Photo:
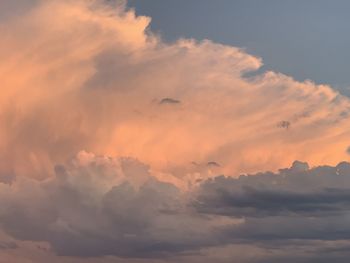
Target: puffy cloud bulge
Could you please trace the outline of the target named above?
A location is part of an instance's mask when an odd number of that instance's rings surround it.
[[[45,256],[35,262],[47,262],[49,256],[55,255],[56,262],[77,262],[81,259],[96,261],[107,256],[115,256],[114,261],[106,260],[102,262],[135,262],[175,262],[232,262],[232,257],[243,263],[280,262],[326,262],[333,258],[345,263],[349,255],[350,239],[350,163],[343,162],[335,166],[321,166],[310,169],[306,163],[294,162],[291,168],[281,169],[276,173],[268,172],[251,175],[243,175],[237,178],[221,176],[210,179],[188,192],[183,192],[172,184],[159,181],[150,172],[147,166],[131,158],[113,158],[98,156],[82,151],[65,165],[55,166],[55,176],[43,181],[21,177],[12,185],[0,184],[0,220],[1,230],[16,241],[9,239],[0,242],[0,255],[16,249],[18,255],[23,248],[22,242],[45,242],[30,253],[30,258],[45,248]]]
[[[257,70],[262,65],[260,59],[248,54],[244,50],[207,41],[198,42],[194,40],[182,39],[174,43],[166,43],[147,29],[151,18],[135,15],[134,10],[126,10],[125,3],[118,1],[27,1],[3,1],[1,14],[0,73],[0,172],[2,180],[9,181],[16,176],[43,178],[52,175],[55,164],[64,162],[83,149],[96,154],[119,157],[126,156],[136,158],[158,171],[161,179],[192,177],[220,173],[235,175],[241,172],[255,172],[263,170],[274,170],[287,165],[297,159],[305,160],[314,165],[326,163],[333,164],[345,159],[348,140],[348,122],[349,101],[328,87],[307,82],[298,82],[283,74],[268,72],[252,77],[245,77],[247,73]],[[208,162],[215,162],[221,166],[207,168]]]

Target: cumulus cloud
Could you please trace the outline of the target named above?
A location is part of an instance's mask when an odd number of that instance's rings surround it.
[[[295,161],[290,169],[282,169],[277,174],[270,172],[257,174],[256,176],[240,176],[238,179],[221,176],[207,182],[203,185],[199,194],[199,208],[206,212],[207,208],[211,213],[215,213],[236,216],[251,216],[256,217],[269,215],[273,216],[282,215],[294,215],[313,216],[321,213],[332,214],[336,214],[349,206],[350,196],[350,182],[349,178],[350,170],[350,164],[345,162],[339,164],[335,167],[323,166],[309,170],[307,164]]]
[[[0,224],[6,233],[19,240],[42,241],[48,242],[56,253],[63,256],[92,257],[110,255],[115,255],[121,257],[164,257],[211,244],[216,244],[215,231],[216,227],[220,226],[226,221],[214,220],[209,216],[202,216],[189,207],[186,194],[170,183],[162,183],[149,173],[148,167],[132,159],[115,159],[82,152],[65,166],[61,165],[56,167],[56,177],[41,182],[31,179],[23,178],[11,186],[3,184],[0,189],[1,202],[0,217]],[[229,224],[235,220],[227,220]]]
[[[310,81],[298,82],[287,76],[274,72],[246,74],[260,69],[263,61],[238,48],[217,44],[207,40],[199,42],[189,39],[181,39],[173,43],[166,43],[147,29],[151,18],[135,15],[134,10],[127,10],[124,1],[80,0],[22,0],[17,2],[4,0],[0,5],[0,23],[0,180],[7,184],[0,184],[0,226],[13,240],[0,241],[0,257],[7,259],[13,257],[15,250],[27,251],[22,242],[44,242],[35,251],[44,254],[52,253],[62,256],[69,262],[80,262],[78,258],[102,257],[110,255],[129,260],[139,259],[148,262],[231,262],[233,256],[240,262],[279,262],[294,257],[294,262],[322,262],[328,257],[319,257],[322,253],[345,262],[349,245],[350,163],[336,163],[347,158],[350,126],[349,117],[350,101],[327,86],[314,84]],[[277,170],[299,159],[309,163],[294,162],[292,168]],[[236,177],[241,173],[254,175]]]
[[[135,15],[134,11],[126,10],[124,1],[73,1],[69,0],[29,1],[24,0],[19,2],[5,1],[3,6],[11,16],[1,17],[0,70],[1,95],[0,100],[0,173],[3,181],[10,182],[16,176],[34,177],[42,179],[53,175],[53,166],[57,163],[62,163],[83,149],[97,154],[121,157],[128,156],[138,159],[164,174],[171,174],[179,178],[194,177],[201,172],[203,179],[211,175],[209,169],[195,170],[191,162],[206,163],[214,160],[222,166],[218,173],[232,174],[265,170],[274,170],[287,165],[296,159],[308,160],[312,165],[327,163],[334,165],[347,156],[345,145],[348,141],[348,122],[349,101],[327,86],[316,85],[309,81],[300,83],[287,76],[272,71],[246,78],[246,73],[260,69],[261,59],[248,54],[242,49],[216,44],[208,40],[200,42],[183,38],[174,43],[166,43],[147,29],[151,18]],[[160,101],[168,103],[181,102],[175,107],[163,107]],[[276,126],[288,127],[288,133]]]
[[[100,156],[81,151],[77,156],[63,165],[56,165],[55,176],[40,182],[34,179],[23,177],[11,185],[0,184],[0,224],[3,231],[19,242],[44,242],[49,245],[37,246],[44,253],[53,253],[62,257],[84,258],[114,256],[125,259],[162,260],[158,262],[169,262],[179,260],[187,262],[230,262],[234,250],[241,262],[276,262],[296,257],[302,262],[323,262],[320,253],[329,253],[340,260],[344,260],[348,255],[345,250],[349,247],[350,229],[349,221],[350,213],[350,163],[341,163],[334,167],[324,166],[309,168],[307,163],[294,162],[291,168],[282,169],[277,173],[268,172],[251,175],[242,175],[237,178],[219,176],[205,181],[188,191],[183,191],[171,183],[160,182],[149,168],[135,159]],[[21,249],[13,241],[4,241],[4,250]],[[253,250],[256,254],[254,259],[249,256]]]
[[[335,252],[326,258],[339,258],[340,262],[345,262],[347,254],[329,247],[349,241],[350,235],[350,226],[348,222],[350,214],[350,163],[343,162],[334,167],[328,166],[320,166],[309,169],[308,164],[296,161],[290,169],[282,169],[277,173],[268,172],[251,175],[243,175],[237,178],[231,178],[222,176],[211,179],[202,184],[196,194],[194,205],[199,213],[220,215],[244,219],[244,223],[234,226],[225,226],[226,242],[255,244],[259,247],[268,250],[272,249],[285,255],[276,256],[266,255],[256,261],[258,262],[278,262],[297,258],[297,262],[324,262],[324,258],[316,256],[320,253],[325,254],[329,251]],[[296,253],[293,248],[293,255],[287,253],[294,246],[307,250]]]

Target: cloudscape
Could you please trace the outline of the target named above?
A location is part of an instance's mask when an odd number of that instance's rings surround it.
[[[348,262],[350,245],[350,166],[348,162],[350,141],[350,99],[327,84],[317,84],[310,80],[300,81],[277,70],[262,70],[264,60],[241,47],[184,37],[169,42],[150,28],[151,17],[140,15],[124,1],[90,0],[1,0],[0,8],[0,262],[98,262],[155,263],[178,262],[232,262],[245,263],[300,262]]]

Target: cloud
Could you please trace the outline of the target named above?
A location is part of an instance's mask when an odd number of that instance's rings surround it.
[[[350,164],[345,162],[341,163],[335,167],[326,166],[314,168],[309,171],[307,163],[295,162],[291,169],[282,169],[277,174],[269,172],[259,174],[255,176],[241,176],[236,179],[222,176],[208,181],[203,185],[199,194],[199,208],[204,211],[209,210],[213,213],[223,214],[240,217],[245,216],[257,217],[262,216],[295,215],[312,216],[324,213],[332,215],[342,211],[349,206],[350,194],[350,182],[349,178],[350,170]]]
[[[336,163],[348,157],[350,101],[326,85],[316,85],[310,81],[298,82],[280,73],[246,74],[258,70],[262,64],[261,59],[248,54],[243,49],[217,44],[209,40],[199,42],[191,39],[180,39],[173,43],[167,43],[148,29],[150,17],[136,16],[134,10],[127,10],[124,1],[73,0],[23,1],[16,3],[5,1],[0,11],[0,86],[0,180],[7,184],[0,184],[0,228],[19,245],[15,247],[8,241],[0,242],[0,249],[1,258],[9,259],[17,254],[20,261],[28,255],[40,253],[51,259],[79,262],[80,258],[99,260],[146,262],[231,262],[233,257],[240,262],[281,262],[293,258],[294,262],[321,262],[332,257],[345,262],[349,245],[350,163]],[[27,243],[44,242],[46,248],[28,252]],[[299,159],[308,163],[294,162],[291,168],[277,170]],[[251,176],[237,176],[243,173]]]
[[[207,166],[218,167],[220,167],[220,163],[219,165],[218,163],[214,161],[211,161],[207,163]]]
[[[1,95],[0,100],[0,173],[2,181],[9,182],[17,176],[24,176],[41,179],[53,176],[53,168],[56,163],[62,163],[83,149],[97,154],[120,157],[129,156],[138,159],[164,175],[170,174],[181,179],[195,177],[198,172],[204,179],[213,175],[207,171],[194,169],[190,162],[207,163],[214,160],[222,166],[218,172],[231,175],[277,169],[287,165],[296,159],[303,159],[313,165],[328,164],[333,165],[347,157],[349,100],[327,86],[314,84],[310,81],[298,82],[287,76],[272,71],[245,78],[247,72],[258,70],[262,64],[261,59],[248,54],[242,49],[214,43],[208,40],[199,42],[188,39],[181,39],[173,43],[165,43],[148,29],[150,18],[136,15],[133,10],[126,10],[124,1],[89,1],[51,0],[47,1],[23,1],[16,4],[8,2],[4,5],[10,14],[21,13],[2,18],[0,52]],[[158,98],[164,98],[168,102],[181,101],[181,107],[159,107]],[[288,133],[275,126],[282,120],[289,124]]]
[[[35,8],[39,1],[37,0],[24,0],[14,1],[16,2],[9,0],[2,0],[1,4],[0,17],[0,21],[4,20],[13,19],[13,17],[19,16],[31,9]]]
[[[289,129],[289,128],[291,124],[289,121],[282,121],[278,123],[277,126],[281,128],[288,129]]]
[[[23,178],[11,186],[3,184],[0,189],[1,202],[0,223],[5,232],[15,238],[21,240],[48,242],[54,251],[60,256],[89,257],[115,255],[120,257],[147,258],[167,257],[182,252],[217,242],[212,237],[212,233],[219,222],[212,222],[209,217],[194,214],[187,206],[185,194],[172,184],[160,182],[149,173],[148,167],[132,159],[115,159],[82,152],[65,166],[61,165],[56,167],[56,177],[40,182],[32,179]]]
[[[350,163],[341,163],[334,167],[328,166],[315,167],[310,169],[306,163],[294,162],[291,168],[282,169],[277,173],[268,172],[251,175],[243,175],[237,178],[219,176],[205,181],[188,191],[183,191],[171,183],[159,182],[149,167],[132,158],[113,158],[80,151],[78,155],[63,165],[56,165],[55,176],[43,181],[22,177],[11,185],[0,184],[0,224],[3,231],[17,242],[44,242],[49,245],[39,245],[41,253],[48,254],[53,253],[63,258],[91,258],[113,256],[127,260],[137,259],[144,260],[159,260],[164,263],[179,260],[190,262],[213,262],[231,262],[224,259],[232,258],[232,251],[239,251],[239,262],[276,262],[289,259],[294,256],[302,262],[323,262],[320,253],[330,253],[341,261],[347,256],[346,248],[350,245],[347,241],[350,237],[349,213],[350,209]],[[257,252],[255,259],[249,257],[252,250]],[[22,246],[6,247],[20,250]]]
[[[179,104],[180,102],[180,101],[175,99],[169,98],[163,98],[160,102],[160,104]]]
[[[338,242],[350,239],[350,227],[348,223],[350,207],[350,163],[343,162],[334,167],[328,166],[322,166],[309,169],[307,164],[296,161],[290,169],[282,169],[277,173],[267,172],[254,175],[243,175],[238,178],[230,178],[222,176],[206,181],[199,189],[194,200],[194,205],[199,213],[244,218],[244,223],[234,226],[225,226],[226,242],[255,244],[259,247],[272,248],[282,251],[296,242],[305,248],[312,242],[318,241],[322,242],[311,249],[322,251],[322,247],[329,242]],[[321,258],[315,259],[315,251],[308,256],[299,254],[301,262],[307,262],[307,258],[313,262],[323,262]],[[340,252],[340,256],[344,259],[345,255]],[[293,255],[282,257],[287,259]],[[272,257],[269,262],[275,262]],[[266,262],[262,260],[257,262]]]
[[[6,249],[4,250],[11,249],[16,249],[18,247],[16,243],[12,242],[8,242],[4,241],[6,242],[0,242],[0,250]]]

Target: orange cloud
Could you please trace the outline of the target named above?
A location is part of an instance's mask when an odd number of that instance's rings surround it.
[[[28,9],[24,14],[4,19],[0,28],[2,39],[0,46],[0,171],[3,180],[10,180],[14,176],[25,176],[43,178],[51,175],[55,164],[64,162],[82,150],[102,155],[133,157],[149,165],[163,181],[178,178],[200,178],[223,172],[229,175],[266,170],[287,166],[296,159],[308,161],[311,165],[334,164],[348,157],[346,151],[349,138],[349,100],[327,86],[315,84],[309,81],[300,83],[283,74],[269,72],[250,78],[243,77],[245,73],[260,69],[262,61],[238,48],[216,44],[210,41],[197,42],[185,38],[169,45],[147,30],[151,18],[138,16],[131,10],[127,11],[123,2],[111,7],[100,1],[89,1],[51,0],[38,2],[35,8]],[[210,162],[216,162],[217,166],[209,166]]]

